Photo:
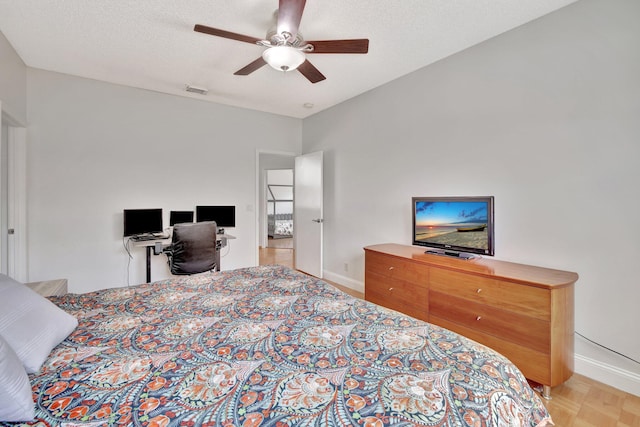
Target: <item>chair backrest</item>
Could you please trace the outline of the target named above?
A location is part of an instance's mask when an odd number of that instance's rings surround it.
[[[213,220],[209,222],[191,223],[180,223],[174,225],[172,239],[172,243],[168,251],[169,261],[171,273],[177,275],[194,274],[216,269],[216,257],[217,253],[216,238],[216,224]]]

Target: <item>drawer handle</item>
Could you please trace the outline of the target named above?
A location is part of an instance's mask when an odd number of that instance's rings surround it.
[[[481,316],[477,316],[476,320],[479,321],[480,321],[482,317]]]
[[[391,287],[390,286],[389,291],[393,291],[393,289],[395,288]]]
[[[477,291],[478,294],[481,293],[482,289],[480,288],[478,288]]]
[[[394,268],[395,267],[391,266],[390,265],[389,270],[393,270]]]

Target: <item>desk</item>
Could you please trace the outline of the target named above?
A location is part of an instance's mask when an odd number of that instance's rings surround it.
[[[171,244],[171,237],[166,238],[161,238],[150,240],[139,241],[131,240],[130,241],[134,247],[146,247],[146,282],[151,283],[151,255],[157,243],[159,243],[163,249]],[[226,234],[216,234],[217,245],[216,258],[216,271],[220,271],[220,256],[219,249],[227,246],[227,240],[237,239],[234,235]],[[159,255],[161,253],[154,253],[155,255]]]

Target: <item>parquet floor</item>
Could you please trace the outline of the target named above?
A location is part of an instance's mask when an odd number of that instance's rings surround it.
[[[552,400],[544,402],[557,426],[590,427],[640,427],[640,397],[619,390],[575,373],[566,383],[555,387],[551,390]]]
[[[555,387],[551,390],[552,399],[544,401],[557,427],[640,427],[640,397],[619,390],[607,385],[575,373],[566,383]],[[277,264],[284,265],[293,268],[293,249],[275,248],[260,248],[260,265]],[[364,298],[363,294],[332,282],[332,284],[351,295],[360,298]]]

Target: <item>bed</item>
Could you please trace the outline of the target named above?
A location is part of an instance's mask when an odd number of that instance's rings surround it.
[[[285,238],[289,238],[293,236],[293,214],[289,213],[290,214],[272,214],[268,215],[268,236],[275,239]]]
[[[78,327],[51,352],[38,372],[28,375],[36,404],[35,421],[22,424],[65,427],[114,425],[175,426],[384,426],[553,426],[547,410],[517,368],[496,352],[452,332],[350,296],[323,281],[281,266],[263,266],[166,280],[148,284],[49,298],[53,303],[78,319]]]

